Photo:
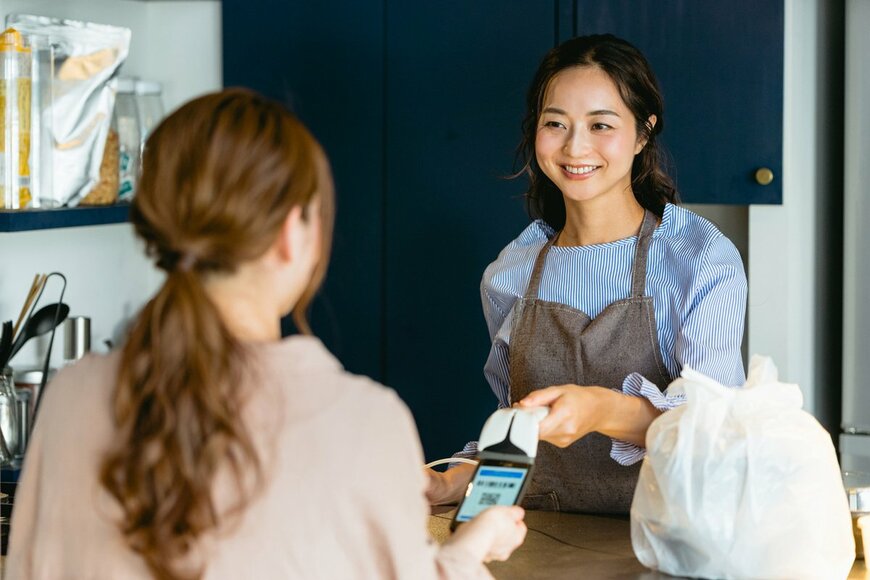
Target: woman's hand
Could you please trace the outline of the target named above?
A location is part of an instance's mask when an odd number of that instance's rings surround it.
[[[549,406],[551,411],[539,424],[539,438],[559,447],[566,447],[591,432],[599,430],[601,420],[605,413],[601,404],[607,390],[596,386],[582,387],[575,385],[560,385],[537,390],[528,395],[517,404],[522,407]]]
[[[447,542],[460,544],[467,550],[474,554],[484,562],[506,560],[516,548],[521,545],[527,533],[527,529],[523,520],[525,512],[520,506],[495,506],[486,509],[467,523],[461,525]]]
[[[428,481],[426,492],[427,499],[431,505],[457,504],[464,494],[476,466],[463,463],[444,472],[438,472],[429,468],[424,468]]]
[[[650,423],[661,414],[646,398],[626,395],[617,391],[598,386],[561,385],[541,389],[533,392],[517,403],[521,407],[548,406],[550,410],[549,415],[539,424],[539,438],[560,447],[566,447],[593,431],[643,447]]]

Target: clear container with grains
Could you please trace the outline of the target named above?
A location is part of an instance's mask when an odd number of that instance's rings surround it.
[[[135,86],[139,119],[140,138],[143,145],[149,134],[163,118],[164,114],[164,110],[162,98],[162,84],[151,81],[138,80]]]
[[[30,179],[31,101],[32,90],[31,77],[31,49],[26,37],[14,28],[9,28],[0,34],[0,190],[0,208],[11,209],[27,208],[31,202]]]
[[[118,78],[117,92],[113,118],[113,128],[117,131],[119,144],[119,183],[118,198],[122,201],[128,201],[133,197],[138,176],[140,163],[141,135],[139,127],[139,118],[137,100],[135,92],[136,84],[136,78]]]
[[[859,519],[870,515],[870,473],[855,471],[845,471],[842,473],[844,485],[848,499],[852,520],[853,535],[855,540],[856,554],[856,558],[864,558],[863,539],[862,531],[859,523]]]

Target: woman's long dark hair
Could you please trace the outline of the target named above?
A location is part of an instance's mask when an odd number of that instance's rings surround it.
[[[515,176],[527,174],[531,183],[527,193],[527,210],[532,218],[541,218],[558,231],[564,227],[566,216],[563,194],[543,172],[536,161],[535,147],[536,133],[544,97],[549,84],[558,73],[572,67],[593,66],[603,70],[615,83],[623,100],[634,116],[639,138],[647,141],[644,147],[634,160],[631,174],[632,190],[637,200],[645,208],[661,217],[666,203],[678,203],[678,195],[672,180],[663,168],[664,155],[656,139],[664,128],[663,101],[656,79],[648,63],[639,50],[627,42],[609,34],[577,37],[562,43],[548,52],[539,66],[527,94],[527,111],[522,126],[522,139],[517,151],[518,164],[522,166]],[[652,128],[647,119],[654,114],[658,120]]]
[[[164,120],[149,138],[144,151],[142,176],[131,210],[131,220],[148,253],[167,274],[164,284],[135,320],[123,349],[113,401],[113,413],[118,435],[102,464],[101,483],[122,507],[121,529],[131,549],[140,554],[154,576],[163,579],[198,577],[203,571],[185,558],[200,537],[242,510],[262,480],[260,458],[239,411],[243,403],[239,388],[247,370],[243,345],[231,334],[204,288],[204,277],[232,273],[239,265],[263,255],[277,238],[288,214],[295,207],[308,208],[316,196],[321,203],[322,257],[308,288],[293,312],[300,330],[308,330],[303,313],[325,270],[331,235],[333,204],[331,179],[322,150],[304,126],[279,104],[247,91],[237,89],[206,95],[188,103]],[[215,477],[224,470],[233,475],[239,491],[229,508],[218,507],[212,494]]]

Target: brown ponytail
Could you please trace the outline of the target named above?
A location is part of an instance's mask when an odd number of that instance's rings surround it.
[[[150,137],[144,152],[142,177],[131,211],[131,220],[148,253],[167,274],[166,282],[136,318],[123,349],[113,404],[114,419],[120,435],[102,464],[101,483],[122,506],[121,529],[131,548],[142,556],[153,575],[160,579],[198,578],[203,572],[198,562],[191,567],[185,560],[199,537],[241,512],[261,481],[262,465],[249,432],[240,419],[241,398],[238,389],[247,372],[244,347],[230,333],[203,286],[204,278],[233,272],[238,264],[261,256],[274,241],[293,206],[307,207],[316,194],[320,200],[323,256],[328,256],[333,211],[331,182],[323,153],[306,129],[280,105],[244,90],[229,90],[192,100],[165,120]],[[233,504],[219,510],[211,493],[217,472],[228,469],[239,489]],[[325,257],[293,315],[305,330],[304,311],[326,269]]]

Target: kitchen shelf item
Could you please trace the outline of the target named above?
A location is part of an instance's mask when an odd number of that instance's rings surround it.
[[[860,523],[860,519],[870,517],[870,473],[855,471],[843,471],[842,476],[852,518],[852,527],[856,550],[856,557],[861,558],[865,556],[863,536],[863,529]]]
[[[162,100],[162,86],[159,82],[141,80],[137,80],[135,84],[136,103],[139,119],[138,127],[140,134],[140,138],[143,145],[150,133],[164,117],[164,108]]]
[[[45,275],[37,273],[35,276],[23,306],[15,323],[13,331],[13,336],[17,336],[20,329],[26,318],[31,314],[34,303],[41,294],[45,281]]]
[[[32,426],[31,403],[30,398],[32,395],[32,390],[25,388],[20,389],[16,387],[15,391],[16,395],[17,407],[18,445],[14,453],[16,458],[20,459],[23,458],[29,441]]]
[[[66,319],[69,313],[69,306],[62,303],[56,303],[45,306],[36,312],[31,314],[24,325],[22,331],[17,335],[9,356],[10,360],[12,359],[28,340],[54,330],[62,322]]]
[[[113,117],[113,128],[117,131],[119,142],[119,186],[118,197],[122,200],[128,200],[133,197],[139,173],[140,161],[140,152],[142,147],[139,114],[139,108],[137,104],[136,87],[137,81],[133,78],[122,77],[118,79],[116,100]]]
[[[91,322],[90,318],[82,316],[75,316],[67,319],[64,324],[64,357],[65,365],[83,357],[91,350]]]
[[[2,323],[2,330],[0,330],[0,369],[5,368],[11,355],[11,349],[14,335],[12,321],[7,321]]]
[[[74,227],[123,223],[128,221],[130,204],[126,203],[121,203],[108,206],[63,208],[44,210],[0,211],[0,232],[16,232],[59,228]]]
[[[30,176],[31,108],[31,49],[27,40],[19,31],[9,28],[0,35],[0,61],[2,61],[2,73],[0,77],[0,130],[4,136],[0,143],[0,187],[2,191],[0,198],[0,207],[14,209],[27,206],[31,201]]]
[[[42,367],[34,368],[14,369],[13,376],[17,394],[25,390],[29,391],[28,404],[28,415],[30,424],[32,424],[35,408],[35,402],[38,398],[43,376]],[[54,377],[55,370],[51,369],[49,373],[49,380]]]
[[[60,308],[58,308],[55,315],[46,352],[45,361],[43,367],[43,374],[37,397],[33,403],[34,407],[33,416],[34,422],[39,410],[40,403],[44,394],[46,386],[46,382],[49,371],[49,367],[54,340],[57,327],[61,321],[60,314],[62,313]],[[58,305],[63,305],[63,300],[67,285],[67,278],[60,272],[55,271],[47,275],[47,278],[56,277],[60,278],[62,284],[58,300]],[[69,313],[67,308],[67,312],[63,313],[64,317]]]
[[[5,366],[0,373],[0,435],[2,435],[2,442],[0,442],[0,464],[6,465],[12,460],[18,448],[18,437],[19,433],[18,420],[18,406],[11,369]]]

